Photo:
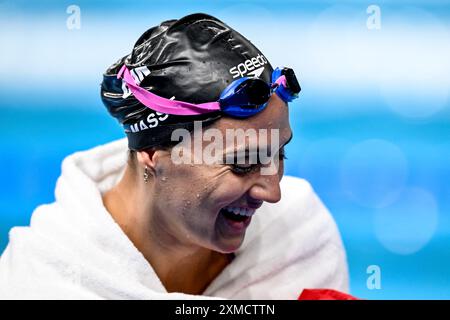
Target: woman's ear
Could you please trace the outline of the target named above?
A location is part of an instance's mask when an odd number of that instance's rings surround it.
[[[155,172],[157,157],[157,153],[158,154],[155,149],[145,149],[147,150],[137,151],[137,159],[140,167],[144,168],[147,167],[151,172]]]

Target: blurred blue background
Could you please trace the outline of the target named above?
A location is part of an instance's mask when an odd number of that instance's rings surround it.
[[[106,113],[99,97],[99,86],[103,71],[120,57],[129,53],[134,43],[143,31],[164,20],[179,18],[190,13],[203,12],[217,16],[255,43],[274,66],[283,65],[293,66],[302,82],[302,96],[290,108],[294,139],[287,149],[286,173],[308,179],[336,219],[347,250],[353,295],[370,299],[450,299],[450,100],[450,3],[442,1],[343,1],[338,4],[331,1],[187,1],[16,1],[4,1],[0,2],[0,153],[0,252],[6,247],[10,227],[27,224],[35,206],[55,200],[53,192],[63,158],[73,152],[89,148],[124,136],[120,126]],[[381,272],[381,289],[369,289],[367,267],[377,265]],[[80,29],[67,27],[67,21],[73,13],[69,5],[76,5],[80,10]]]

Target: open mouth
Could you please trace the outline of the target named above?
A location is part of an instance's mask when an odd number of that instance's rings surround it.
[[[238,229],[242,229],[248,226],[254,213],[255,213],[256,209],[243,208],[228,206],[221,209],[220,212],[231,227]]]

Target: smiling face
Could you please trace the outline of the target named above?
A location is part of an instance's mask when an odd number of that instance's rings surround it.
[[[273,203],[279,201],[281,197],[279,185],[284,169],[283,165],[284,145],[293,137],[289,123],[287,105],[274,93],[265,110],[255,116],[244,120],[221,118],[212,127],[222,132],[225,138],[227,129],[254,129],[257,133],[257,147],[261,149],[277,146],[271,157],[280,159],[278,167],[271,175],[263,174],[261,168],[268,165],[231,163],[227,162],[220,164],[175,164],[171,159],[170,151],[160,151],[159,160],[156,165],[153,186],[152,218],[151,225],[158,229],[153,231],[170,235],[168,239],[176,239],[179,243],[195,245],[224,253],[232,252],[238,249],[243,241],[246,229],[251,221],[251,216],[264,201]],[[224,142],[223,156],[232,155],[246,147],[237,143],[230,146]],[[259,129],[267,129],[266,141],[261,138]],[[270,134],[271,129],[278,130],[278,135],[275,142]],[[204,142],[204,147],[211,142]],[[251,143],[247,147],[256,145]]]

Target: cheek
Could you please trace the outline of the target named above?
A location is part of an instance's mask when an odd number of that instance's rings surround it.
[[[214,203],[214,199],[210,194],[214,194],[218,181],[218,176],[220,176],[220,170],[201,165],[182,164],[178,165],[173,164],[170,159],[158,169],[156,189],[159,191],[155,193],[157,197],[155,200],[159,202],[160,199],[164,199],[167,203],[168,209],[174,210],[185,213],[191,210],[201,211],[202,207],[208,207],[210,203]]]
[[[235,181],[234,179],[230,179],[225,181],[218,185],[214,193],[212,196],[215,200],[217,206],[221,208],[233,202],[237,199],[242,196],[243,190],[240,186],[240,181]]]
[[[174,165],[169,161],[158,168],[155,178],[154,195],[154,202],[161,211],[168,212],[177,218],[195,204],[197,198],[196,195],[201,191],[201,183],[198,178],[193,176],[193,170],[181,165]]]
[[[231,172],[228,166],[220,165],[216,166],[198,165],[175,165],[171,163],[166,163],[164,167],[159,170],[157,202],[163,202],[158,205],[163,210],[172,212],[172,216],[185,222],[183,224],[189,224],[191,229],[196,224],[198,229],[214,223],[217,218],[218,211],[223,207],[238,200],[245,192],[245,186],[246,178],[243,176],[238,176]]]

